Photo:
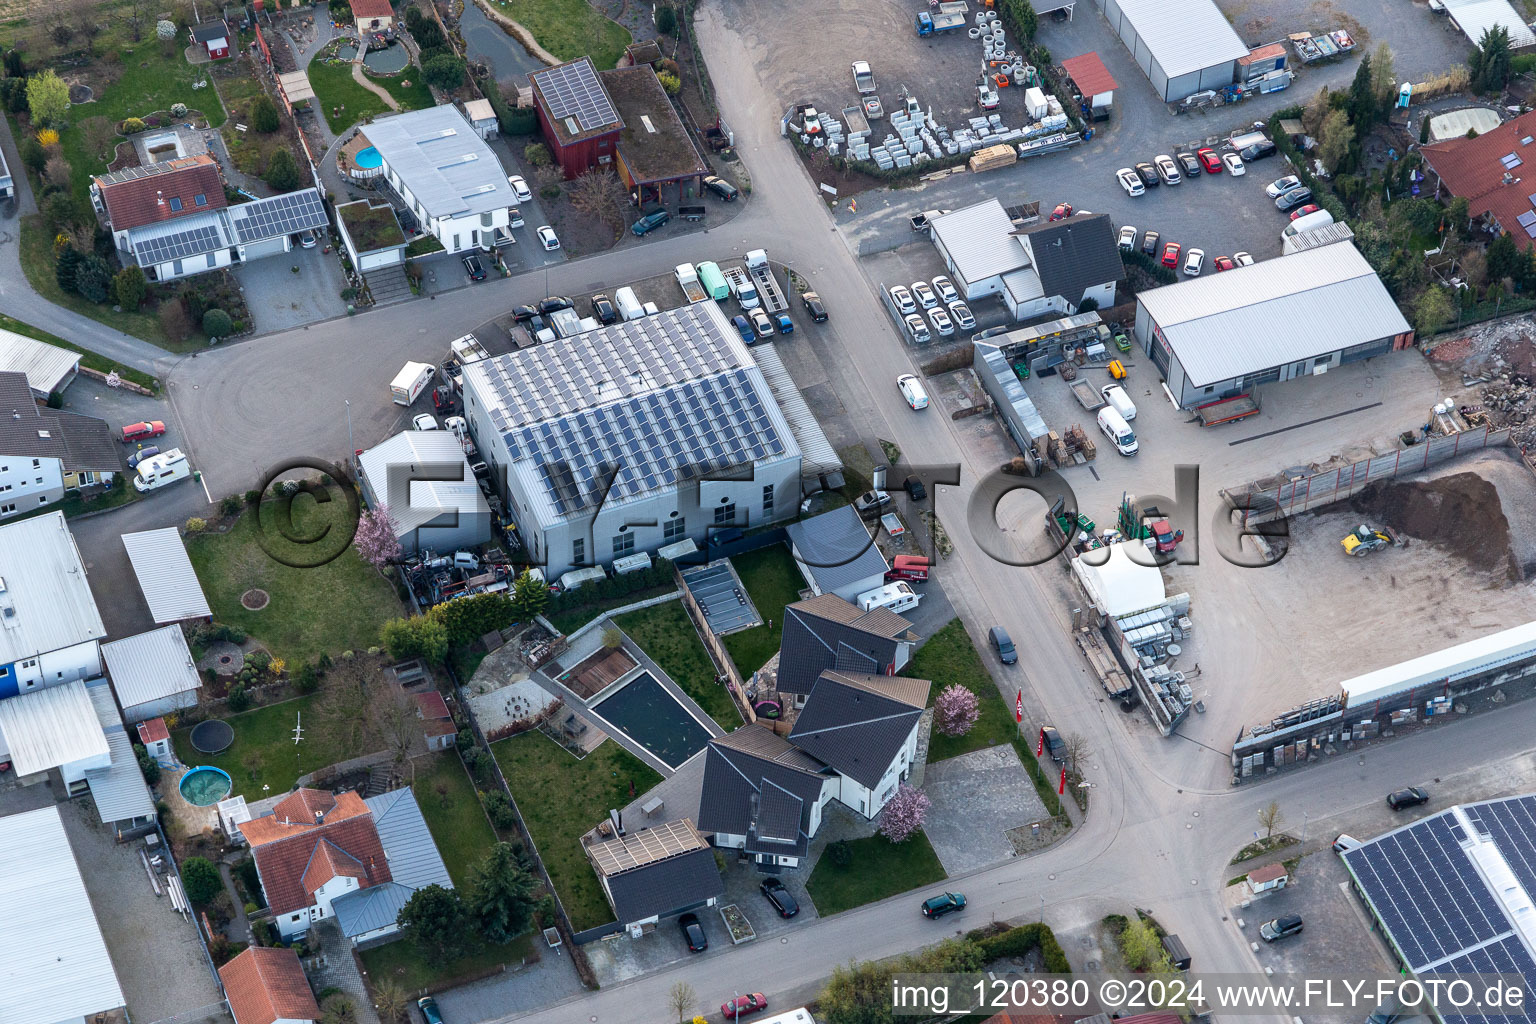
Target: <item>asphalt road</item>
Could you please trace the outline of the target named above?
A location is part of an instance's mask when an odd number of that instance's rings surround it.
[[[965,450],[945,417],[910,413],[893,383],[913,359],[882,313],[870,283],[789,147],[776,136],[778,110],[720,4],[701,9],[698,26],[716,81],[733,83],[720,97],[758,191],[742,215],[721,228],[549,267],[544,271],[207,352],[180,361],[169,374],[171,414],[214,499],[250,487],[278,460],[303,454],[338,459],[395,431],[408,413],[383,401],[387,381],[406,358],[437,361],[449,339],[518,304],[555,292],[584,292],[667,271],[677,263],[762,247],[809,278],[828,303],[832,318],[816,343],[850,417],[868,436],[893,440],[915,461],[960,463],[963,482],[936,497],[956,551],[941,567],[945,592],[975,631],[999,622],[1026,645],[1022,664],[999,672],[999,686],[1009,697],[1022,688],[1028,717],[1086,737],[1096,752],[1086,772],[1093,789],[1092,813],[1070,838],[1050,850],[955,880],[972,902],[961,921],[931,926],[917,915],[915,893],[792,929],[771,952],[750,946],[713,952],[659,973],[530,1014],[548,1022],[661,1021],[667,1014],[667,989],[680,978],[692,984],[706,1007],[735,990],[765,990],[779,1007],[810,997],[835,962],[897,954],[992,918],[1022,920],[1040,913],[1058,930],[1077,928],[1132,905],[1152,909],[1210,971],[1255,972],[1259,966],[1222,910],[1220,895],[1230,854],[1250,838],[1258,808],[1277,799],[1292,822],[1306,816],[1318,836],[1383,828],[1381,794],[1420,781],[1445,800],[1529,787],[1533,772],[1529,745],[1536,705],[1515,706],[1264,783],[1231,790],[1226,751],[1150,736],[1103,701],[1071,639],[1055,570],[1010,568],[988,557],[973,540],[961,514],[987,466]],[[171,502],[134,513],[174,522],[198,496],[188,486]],[[16,312],[17,291],[0,287],[0,306]],[[1467,769],[1466,750],[1477,750],[1482,767]],[[1107,174],[1095,177],[1092,189],[1114,187]],[[31,317],[44,326],[61,322],[45,313]],[[991,185],[983,179],[973,187],[979,198]]]

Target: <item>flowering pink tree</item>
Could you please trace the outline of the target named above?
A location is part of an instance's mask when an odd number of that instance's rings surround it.
[[[363,512],[359,520],[354,538],[354,542],[362,559],[381,569],[385,564],[399,558],[402,550],[396,535],[396,525],[391,516],[387,504],[381,503]]]
[[[934,722],[936,728],[945,735],[956,737],[965,735],[979,721],[979,699],[975,693],[960,684],[952,684],[941,691],[936,699]]]
[[[880,815],[879,832],[892,843],[900,843],[909,839],[923,828],[931,803],[924,793],[902,782],[897,792],[885,806]]]

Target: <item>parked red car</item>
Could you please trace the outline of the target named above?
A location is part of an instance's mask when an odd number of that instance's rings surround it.
[[[1053,222],[1065,219],[1073,215],[1074,209],[1072,205],[1068,203],[1063,203],[1056,206],[1049,218],[1049,221]]]
[[[1303,216],[1316,212],[1322,208],[1316,203],[1308,204],[1290,213],[1290,219],[1294,221]]]
[[[1178,243],[1168,242],[1164,248],[1161,260],[1163,265],[1170,268],[1174,268],[1178,266],[1181,247]]]
[[[1237,265],[1231,257],[1223,256],[1217,258],[1214,262],[1215,271],[1219,272],[1234,269]]]
[[[746,1014],[754,1013],[766,1010],[767,1002],[765,995],[761,993],[754,993],[740,996],[721,1005],[721,1013],[726,1020],[735,1020]]]
[[[1206,147],[1196,150],[1197,157],[1208,174],[1220,174],[1224,168],[1220,158],[1214,149]]]
[[[158,437],[165,433],[166,429],[162,421],[145,421],[123,426],[121,434],[121,442],[128,443]]]

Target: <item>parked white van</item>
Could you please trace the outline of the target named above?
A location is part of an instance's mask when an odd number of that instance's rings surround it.
[[[142,493],[154,490],[191,476],[191,469],[185,454],[179,449],[171,449],[140,462],[136,468],[133,483],[136,489]]]
[[[900,612],[917,606],[922,597],[907,582],[894,582],[857,596],[856,603],[863,611],[869,611],[875,608],[884,608],[894,612]]]
[[[639,319],[645,315],[645,311],[638,299],[632,287],[625,286],[617,289],[614,294],[614,300],[618,310],[625,321],[629,321]]]
[[[1136,407],[1122,386],[1115,384],[1110,384],[1101,388],[1101,395],[1107,404],[1114,409],[1127,421],[1135,420],[1137,413]]]
[[[1098,412],[1097,420],[1102,432],[1111,442],[1119,453],[1125,456],[1134,456],[1139,450],[1137,439],[1123,416],[1114,407],[1106,406]]]
[[[1331,225],[1335,222],[1332,214],[1325,210],[1320,209],[1296,219],[1286,226],[1282,233],[1282,242],[1303,232],[1313,230]]]

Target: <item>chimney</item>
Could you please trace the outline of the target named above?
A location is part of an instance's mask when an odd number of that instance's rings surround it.
[[[316,809],[314,813],[315,822],[317,825],[323,823],[324,819],[324,813],[322,810]]]
[[[163,197],[163,193],[159,190],[157,190],[157,205],[164,206],[165,204]]]

